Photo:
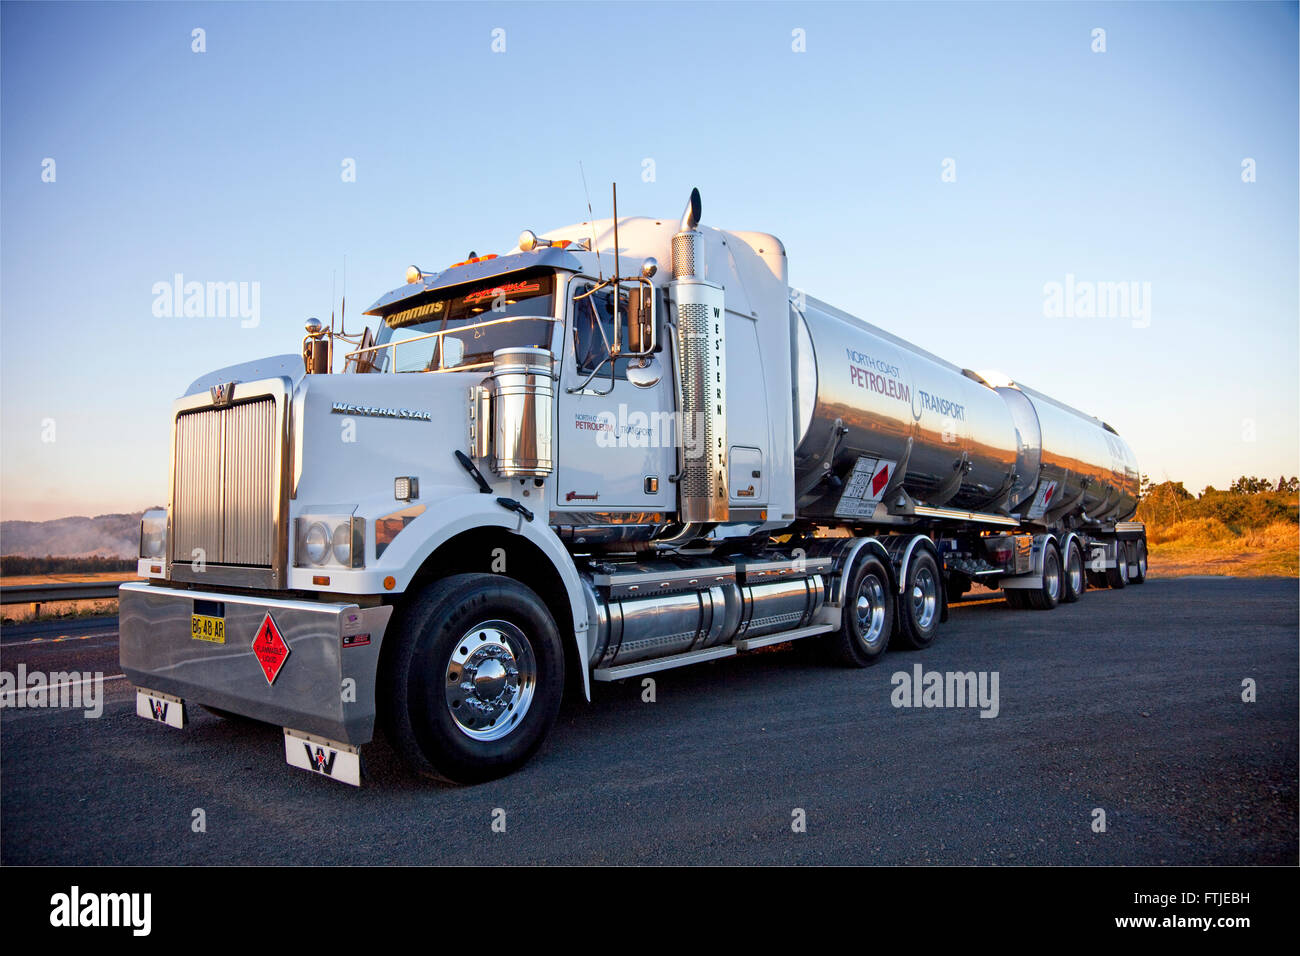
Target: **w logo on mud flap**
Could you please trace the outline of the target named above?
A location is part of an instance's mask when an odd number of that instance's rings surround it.
[[[338,752],[334,750],[329,750],[327,759],[325,748],[318,746],[314,750],[309,744],[303,743],[309,766],[315,771],[328,775],[332,775],[335,762]]]
[[[150,698],[149,703],[154,719],[160,721],[166,720],[169,703],[165,701]]]

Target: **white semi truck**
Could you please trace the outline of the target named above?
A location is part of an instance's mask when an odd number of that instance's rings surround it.
[[[789,286],[785,248],[773,235],[704,227],[697,190],[680,221],[616,217],[521,237],[516,248],[427,273],[417,268],[366,312],[378,321],[356,341],[311,320],[301,352],[223,369],[198,379],[173,406],[169,505],[143,519],[139,580],[120,588],[121,666],[136,688],[139,715],[182,728],[191,705],[283,726],[287,762],[356,785],[362,778],[361,750],[379,725],[417,773],[465,784],[517,769],[549,734],[566,688],[589,699],[593,682],[621,680],[795,640],[817,643],[834,663],[865,668],[893,645],[921,649],[933,642],[950,604],[976,583],[1003,590],[1012,607],[1048,610],[1095,587],[1141,584],[1146,574],[1145,527],[1134,520],[1139,478],[1132,451],[1111,426],[996,373],[964,370]]]

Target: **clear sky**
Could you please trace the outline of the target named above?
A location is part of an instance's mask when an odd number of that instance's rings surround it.
[[[349,317],[400,282],[409,263],[436,270],[475,252],[504,251],[524,227],[540,231],[588,218],[578,163],[583,162],[597,216],[608,216],[609,182],[618,181],[622,214],[678,217],[691,185],[702,188],[706,224],[776,233],[787,245],[793,284],[966,367],[996,369],[1109,421],[1132,445],[1144,473],[1199,488],[1251,472],[1274,478],[1299,472],[1297,4],[421,4],[4,4],[0,11],[0,516],[17,520],[132,510],[165,501],[169,403],[205,370],[298,348],[304,318],[327,315],[346,260]],[[261,321],[155,316],[155,285],[180,273],[186,281],[259,283]],[[1131,316],[1049,316],[1051,283],[1138,283]],[[200,27],[207,52],[192,51]]]

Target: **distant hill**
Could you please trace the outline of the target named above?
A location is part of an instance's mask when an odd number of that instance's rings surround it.
[[[80,557],[99,556],[131,558],[138,554],[140,524],[142,512],[128,514],[109,514],[92,517],[74,516],[40,522],[24,521],[0,521],[0,555]]]

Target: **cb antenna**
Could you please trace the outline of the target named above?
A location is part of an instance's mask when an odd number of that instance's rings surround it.
[[[598,246],[594,224],[594,214],[591,203],[589,191],[585,177],[585,171],[580,159],[580,172],[586,196],[589,213],[589,220],[592,230],[592,247],[596,254],[598,269],[598,277],[601,283],[603,283],[603,270],[601,266]]]
[[[343,260],[343,270],[342,301],[340,315],[340,326],[339,333],[340,337],[346,336],[345,328],[346,304],[346,254]]]

